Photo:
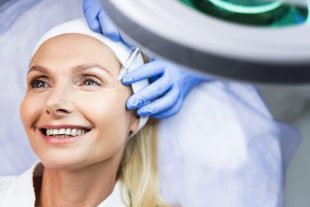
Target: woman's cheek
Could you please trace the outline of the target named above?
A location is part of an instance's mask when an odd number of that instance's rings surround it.
[[[80,98],[79,104],[78,108],[82,111],[80,112],[85,115],[87,119],[96,124],[100,124],[103,128],[104,127],[108,126],[112,128],[122,128],[128,124],[129,117],[129,113],[126,109],[126,103],[127,97],[123,94],[119,92],[114,91],[110,91],[110,92],[98,94],[91,96]]]
[[[20,111],[20,115],[23,123],[25,127],[30,127],[33,122],[34,124],[34,120],[39,116],[41,108],[42,108],[42,104],[40,99],[33,97],[27,94],[21,104]]]
[[[129,96],[129,92],[127,95],[126,91],[112,90],[107,90],[97,93],[83,94],[78,98],[78,103],[84,107],[82,108],[99,113],[105,112],[106,113],[111,113],[117,111],[117,112],[121,112],[123,113],[126,108],[126,102]]]

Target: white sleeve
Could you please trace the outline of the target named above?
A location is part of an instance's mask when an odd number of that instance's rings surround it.
[[[212,206],[221,207],[281,207],[283,203],[283,174],[290,159],[298,147],[300,140],[298,132],[290,126],[280,123],[274,120],[254,87],[243,84],[215,81],[201,84],[193,90],[184,103],[182,110],[175,116],[160,122],[159,135],[159,156],[161,192],[168,203],[180,203],[185,207],[193,206],[198,207]]]

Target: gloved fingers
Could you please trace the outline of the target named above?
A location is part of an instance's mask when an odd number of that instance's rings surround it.
[[[175,105],[171,108],[170,108],[165,111],[152,115],[152,118],[162,119],[171,117],[172,116],[179,112],[181,108],[183,103],[183,99],[178,99]]]
[[[162,61],[153,61],[137,68],[132,71],[128,72],[123,78],[122,80],[121,80],[124,85],[129,85],[133,83],[144,79],[148,79],[153,77],[155,76],[162,75],[164,72],[165,66],[160,62]]]
[[[151,116],[173,108],[173,107],[177,102],[179,98],[180,92],[180,91],[178,88],[174,87],[172,87],[164,96],[158,99],[157,99],[150,103],[139,108],[137,112],[138,115],[141,116]]]
[[[84,0],[83,3],[83,12],[88,25],[92,31],[100,33],[101,32],[101,28],[98,17],[99,11],[100,13],[101,6],[98,0]]]
[[[101,8],[99,14],[98,13],[98,18],[100,23],[101,29],[101,31],[103,35],[108,37],[109,38],[113,41],[119,42],[123,40],[121,38],[119,32],[117,28],[112,21],[109,16],[108,16],[103,8]]]
[[[172,84],[169,77],[163,76],[148,86],[130,97],[127,102],[127,107],[129,110],[138,108],[143,105],[161,96],[165,93],[171,88]]]

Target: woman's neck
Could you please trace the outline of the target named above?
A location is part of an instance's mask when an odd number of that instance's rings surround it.
[[[98,163],[78,170],[65,170],[51,169],[45,168],[44,170],[41,188],[40,198],[37,206],[42,207],[60,207],[64,206],[69,207],[75,207],[96,206],[104,200],[110,195],[114,188],[116,180],[117,166],[111,166],[111,164],[102,163]]]

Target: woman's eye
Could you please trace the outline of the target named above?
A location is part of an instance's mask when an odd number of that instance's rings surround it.
[[[31,84],[31,87],[34,88],[44,88],[48,87],[48,84],[45,82],[41,80],[37,79],[38,80],[34,80]]]
[[[88,78],[84,80],[83,83],[84,85],[89,86],[101,86],[101,84],[97,81],[93,79],[89,78]]]

